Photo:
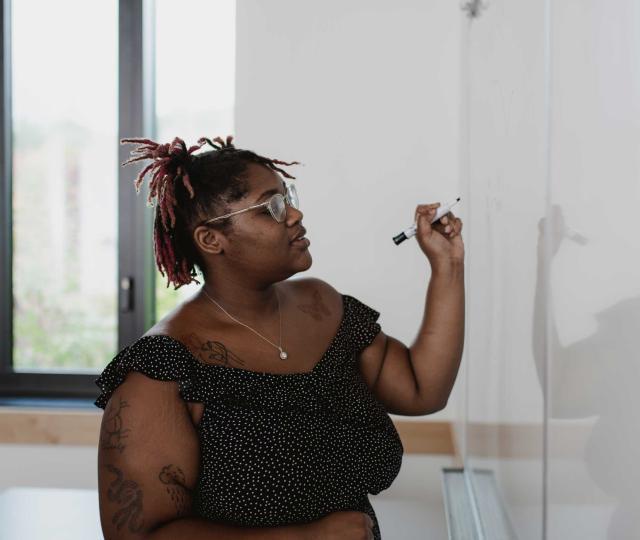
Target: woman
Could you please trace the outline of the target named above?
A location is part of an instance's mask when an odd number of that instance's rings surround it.
[[[416,390],[417,379],[405,345],[381,332],[377,311],[317,278],[287,279],[309,268],[312,262],[295,188],[276,173],[295,179],[275,165],[294,165],[235,148],[229,135],[226,140],[202,138],[189,149],[177,136],[170,145],[144,139],[125,139],[121,142],[140,144],[127,163],[145,159],[153,160],[138,174],[135,184],[137,192],[145,175],[153,170],[149,199],[157,197],[153,243],[158,268],[176,288],[196,280],[196,266],[205,279],[200,292],[183,302],[136,341],[121,350],[95,381],[102,391],[95,404],[105,410],[101,427],[98,464],[101,523],[106,540],[129,538],[301,538],[382,538],[368,495],[388,488],[399,472],[404,449],[388,413],[425,415],[444,406],[450,388],[426,396]],[[452,225],[430,225],[428,211],[439,204],[418,206],[418,241],[438,272],[446,266],[434,261],[462,260],[461,222],[450,214]],[[447,350],[448,367],[436,366],[451,385],[458,367]],[[418,357],[445,342],[417,340],[415,352]],[[448,280],[445,306],[461,300]],[[458,314],[446,322],[460,328],[462,317]],[[214,150],[193,154],[206,143]],[[452,343],[451,331],[447,331],[447,344]]]

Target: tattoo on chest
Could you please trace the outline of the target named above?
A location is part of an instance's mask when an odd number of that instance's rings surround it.
[[[321,321],[331,313],[328,308],[326,304],[324,303],[320,294],[316,289],[312,296],[311,303],[306,303],[298,304],[298,308],[305,313],[312,316],[316,321]]]
[[[130,406],[127,401],[118,396],[119,400],[117,403],[111,399],[108,411],[106,411],[100,437],[101,449],[106,450],[115,449],[122,453],[125,447],[124,440],[128,437],[128,433],[132,430],[123,427],[122,410]]]
[[[244,366],[246,362],[232,352],[221,342],[213,340],[205,340],[193,333],[187,336],[187,341],[195,356],[202,362],[208,364],[217,364],[227,366]]]

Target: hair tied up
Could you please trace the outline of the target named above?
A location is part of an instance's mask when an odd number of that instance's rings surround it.
[[[168,216],[171,221],[171,227],[175,227],[175,214],[172,207],[176,204],[174,180],[181,175],[184,186],[188,191],[191,199],[195,196],[188,174],[186,165],[191,161],[191,154],[203,146],[204,142],[200,142],[188,148],[181,138],[175,137],[171,143],[162,144],[146,138],[131,138],[121,139],[121,144],[138,144],[139,146],[131,151],[131,158],[124,162],[122,166],[145,159],[150,159],[154,161],[140,171],[135,180],[136,193],[139,193],[144,176],[149,172],[153,170],[152,178],[149,184],[150,190],[146,206],[154,206],[152,199],[155,197],[160,200],[166,199],[167,204],[159,204],[164,229],[169,231]]]
[[[220,136],[214,138],[213,141],[220,143],[220,146],[213,143],[212,140],[206,137],[202,137],[198,140],[198,144],[202,145],[206,143],[207,144],[220,151],[236,150],[235,146],[232,144],[233,136],[229,134],[226,139],[226,143]]]

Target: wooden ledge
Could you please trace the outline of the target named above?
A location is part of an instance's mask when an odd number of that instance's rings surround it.
[[[31,444],[97,446],[102,415],[102,411],[59,410],[0,407],[0,443]]]
[[[0,444],[31,444],[97,446],[102,415],[103,411],[32,409],[23,408],[0,407]],[[401,421],[394,419],[394,424],[399,434],[406,454],[455,454],[450,422],[436,421]]]

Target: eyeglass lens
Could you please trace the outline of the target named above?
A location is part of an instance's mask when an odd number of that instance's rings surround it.
[[[278,222],[280,222],[284,219],[286,212],[285,198],[280,194],[276,194],[271,198],[270,203],[271,209]],[[297,209],[299,206],[299,201],[296,188],[291,184],[287,186],[287,198],[290,205]]]

